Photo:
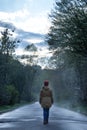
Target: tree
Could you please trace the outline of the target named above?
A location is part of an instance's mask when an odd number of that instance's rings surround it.
[[[86,10],[87,2],[84,0],[83,1],[79,0],[70,0],[72,1],[66,0],[61,0],[60,2],[57,0],[56,0],[56,4],[55,7],[50,16],[52,25],[51,25],[49,33],[48,32],[47,40],[50,46],[55,49],[56,48],[60,47],[62,48],[70,51],[78,54],[85,55],[87,56],[87,43],[86,45],[87,37],[87,19],[87,14]]]
[[[12,85],[8,85],[7,87],[6,85],[6,94],[4,95],[8,95],[5,97],[8,98],[4,100],[8,101],[9,106],[10,105],[13,105],[18,102],[19,98],[19,93],[16,88]]]
[[[58,63],[58,64],[57,68],[61,69],[60,68],[62,65],[66,67],[65,69],[68,70],[66,69],[70,68],[72,64],[76,73],[78,81],[75,81],[79,84],[79,88],[75,88],[75,84],[73,85],[75,90],[78,89],[77,91],[80,92],[80,99],[86,103],[87,103],[87,82],[86,84],[87,77],[86,79],[87,70],[85,67],[87,64],[86,59],[87,61],[87,1],[85,0],[56,0],[54,10],[53,9],[50,15],[51,23],[51,25],[50,30],[46,38],[47,41],[50,46],[50,49],[54,50],[54,55],[53,60],[57,62],[54,63]],[[66,81],[67,79],[67,74],[69,73],[66,73]],[[60,64],[61,62],[62,60],[62,64]],[[59,59],[62,58],[61,60]]]
[[[29,45],[28,44],[25,48],[25,52],[26,51],[29,53],[27,55],[23,55],[22,54],[21,59],[25,59],[26,60],[28,64],[32,65],[36,65],[37,63],[37,56],[38,58],[37,51],[37,47],[33,44]]]
[[[7,57],[7,59],[10,55],[11,57],[14,51],[15,53],[16,44],[17,42],[21,42],[20,41],[12,38],[13,34],[12,36],[11,30],[10,32],[7,28],[2,32],[1,30],[1,36],[2,34],[0,41],[0,52],[1,54],[5,54]]]

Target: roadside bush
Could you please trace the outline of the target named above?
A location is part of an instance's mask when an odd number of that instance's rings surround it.
[[[13,85],[10,85],[6,86],[7,95],[7,99],[5,99],[9,101],[8,102],[9,105],[13,105],[18,102],[19,96],[19,94],[15,87]]]

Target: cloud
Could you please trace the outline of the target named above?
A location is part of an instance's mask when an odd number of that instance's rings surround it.
[[[23,9],[18,11],[12,12],[0,12],[0,20],[5,22],[10,23],[8,22],[12,23],[11,27],[12,26],[16,27],[16,33],[18,34],[18,38],[21,39],[23,39],[22,44],[23,45],[19,44],[21,45],[16,49],[16,55],[20,55],[18,56],[24,55],[22,54],[28,55],[28,52],[25,52],[23,49],[23,47],[29,43],[29,42],[36,43],[35,45],[39,42],[45,41],[44,40],[44,35],[42,35],[47,33],[50,26],[50,23],[48,19],[48,12],[46,10],[41,12],[36,15],[32,15],[32,11],[31,13],[27,8],[23,8]],[[42,45],[40,46],[38,51],[37,54],[40,57],[38,57],[41,63],[41,58],[46,59],[46,57],[50,57],[51,55],[48,49],[46,45],[45,47],[45,43],[42,47]],[[29,0],[31,1],[33,0]],[[39,46],[38,44],[37,46]]]
[[[50,25],[50,23],[47,17],[48,17],[47,14],[46,10],[45,12],[40,12],[39,14],[35,15],[35,16],[30,13],[28,9],[23,9],[15,12],[9,12],[11,13],[6,12],[0,12],[0,19],[6,22],[10,22],[12,23],[18,28],[22,29],[26,31],[38,33],[45,34],[47,33]]]
[[[34,32],[37,33],[46,34],[48,31],[50,23],[47,17],[45,17],[47,16],[43,14],[39,14],[36,16],[32,16],[29,12],[29,15],[27,11],[24,11],[27,13],[24,15],[24,19],[22,15],[22,19],[21,20],[16,22],[16,19],[14,24],[18,27],[24,29],[26,31]]]
[[[49,24],[49,22],[47,18],[41,15],[36,16],[38,17],[30,17],[30,19],[29,19],[25,22],[26,24],[26,28],[25,26],[26,30],[28,27],[31,32],[33,31],[37,33],[41,32],[39,33],[44,34],[48,32]]]
[[[43,42],[43,39],[37,38],[33,39],[29,39],[25,41],[27,41],[34,44],[35,42],[35,44],[38,43]]]
[[[9,13],[8,12],[0,12],[0,18],[2,20],[10,21],[11,22],[12,21],[12,22],[15,22],[15,20],[17,20],[17,18],[21,20],[21,19],[24,19],[25,17],[29,15],[29,12],[26,9],[22,9],[23,10],[15,11],[15,12],[9,12]],[[10,20],[11,20],[11,21]]]

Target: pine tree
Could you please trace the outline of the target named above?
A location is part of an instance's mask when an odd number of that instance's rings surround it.
[[[21,42],[20,41],[13,38],[13,33],[12,35],[11,30],[9,30],[6,28],[5,30],[1,32],[0,45],[0,52],[1,54],[5,54],[7,57],[12,56],[13,52],[15,52],[16,44],[17,42]]]
[[[55,7],[50,16],[52,25],[51,24],[50,30],[47,37],[47,40],[49,44],[52,48],[57,48],[59,47],[64,48],[68,48],[71,52],[78,53],[82,55],[86,55],[87,57],[87,42],[86,44],[87,38],[87,8],[86,10],[87,2],[85,0],[81,1],[82,0],[61,0],[60,2],[57,0],[55,6]]]
[[[61,63],[60,66],[68,64],[67,68],[64,69],[69,69],[72,62],[74,68],[77,75],[79,87],[80,88],[75,88],[79,93],[80,102],[81,101],[87,103],[87,70],[86,68],[87,64],[86,59],[87,61],[87,0],[56,0],[54,8],[49,16],[51,21],[51,25],[50,30],[46,38],[47,41],[51,49],[55,50],[54,53],[54,58],[56,62],[57,63],[59,64],[61,58],[62,64]],[[67,77],[66,75],[66,79],[67,81]],[[72,85],[75,86],[74,84]],[[78,85],[76,86],[77,87]]]

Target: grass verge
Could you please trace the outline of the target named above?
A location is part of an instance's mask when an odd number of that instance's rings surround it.
[[[0,114],[13,110],[17,108],[31,103],[27,102],[20,102],[22,103],[18,103],[14,105],[8,105],[0,106]]]
[[[57,106],[68,109],[69,110],[70,110],[83,114],[87,116],[87,105],[75,104],[73,105],[69,103],[65,102],[60,102],[56,104]]]

